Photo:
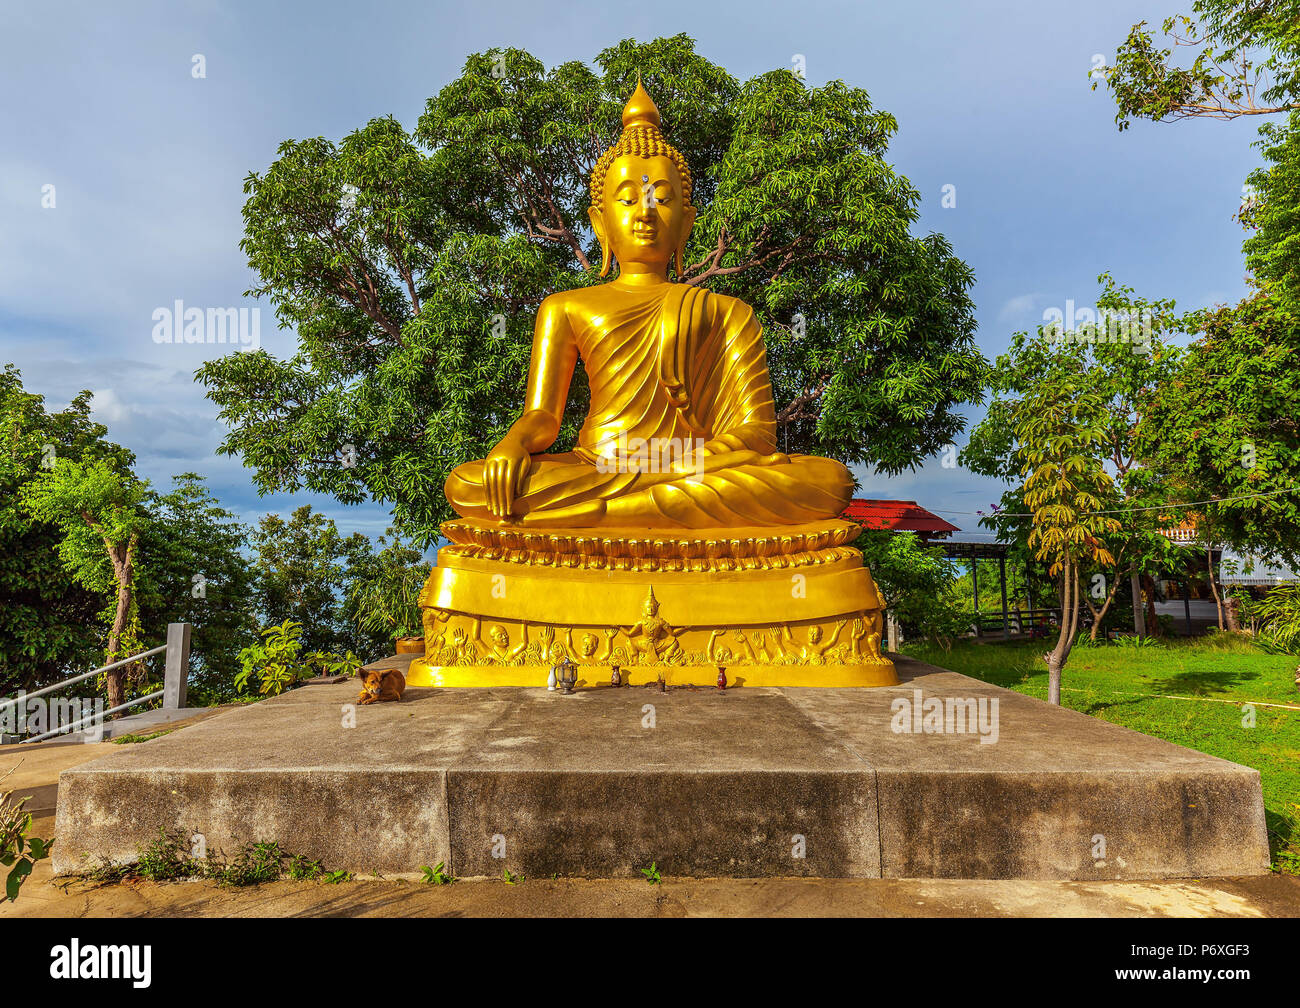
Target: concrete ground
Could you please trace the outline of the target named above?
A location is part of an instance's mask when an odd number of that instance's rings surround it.
[[[79,884],[63,889],[48,880],[48,870],[25,887],[16,904],[0,904],[0,916],[72,918],[127,917],[474,916],[763,917],[1172,917],[1300,917],[1300,878],[1278,875],[1212,881],[1098,882],[841,879],[665,879],[659,886],[633,880],[527,879],[511,886],[499,880],[463,881],[437,888],[410,881],[359,881],[336,884],[279,882],[233,890],[205,882],[159,884],[139,882],[95,887]]]
[[[38,866],[15,904],[0,901],[0,917],[86,918],[148,916],[490,916],[626,916],[1139,917],[1300,917],[1300,878],[1276,874],[1230,879],[1108,882],[917,879],[666,879],[658,887],[641,880],[526,879],[513,886],[498,880],[473,880],[437,887],[401,880],[364,880],[337,884],[282,882],[239,889],[222,888],[208,882],[95,884],[54,882],[48,859]],[[87,745],[50,744],[0,747],[0,773],[18,767],[3,785],[31,798],[35,835],[47,837],[53,833],[58,773],[122,747],[102,743]]]
[[[900,686],[865,689],[614,689],[598,685],[565,697],[539,688],[453,689],[409,688],[402,703],[355,707],[356,684],[320,685],[240,708],[150,742],[116,747],[110,756],[64,771],[60,786],[54,868],[72,873],[106,858],[125,863],[164,830],[201,834],[210,850],[232,851],[253,840],[276,840],[283,849],[364,875],[405,876],[443,860],[458,877],[500,876],[503,863],[527,876],[634,880],[652,863],[678,877],[1053,879],[1088,881],[1238,877],[1268,872],[1268,854],[1258,772],[941,669],[899,656]],[[920,697],[988,713],[987,733],[959,720],[952,731],[921,731]],[[897,704],[913,710],[900,727]]]

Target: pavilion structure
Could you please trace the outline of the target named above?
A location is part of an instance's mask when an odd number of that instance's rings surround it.
[[[1005,638],[1010,636],[1012,625],[1021,633],[1025,617],[1033,619],[1032,602],[1030,614],[1017,613],[1013,619],[1008,606],[1006,567],[1009,544],[993,541],[955,541],[951,539],[952,533],[961,533],[962,529],[921,506],[914,500],[852,499],[842,514],[843,519],[857,522],[866,529],[895,532],[910,531],[925,543],[942,546],[945,557],[969,564],[971,570],[976,618],[973,626],[977,637],[981,634],[983,621],[980,612],[980,586],[977,560],[997,560],[999,568],[1000,615],[990,619]]]

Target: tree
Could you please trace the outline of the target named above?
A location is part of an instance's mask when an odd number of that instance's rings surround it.
[[[1120,522],[1099,512],[1113,484],[1101,464],[1096,448],[1105,436],[1104,407],[1097,394],[1064,385],[1033,390],[1017,403],[1014,412],[1017,455],[1024,478],[1023,498],[1034,522],[1027,541],[1039,559],[1050,563],[1050,573],[1060,576],[1061,619],[1057,644],[1045,657],[1049,673],[1048,702],[1059,706],[1062,675],[1078,631],[1079,593],[1078,571],[1082,562],[1114,564],[1103,538],[1119,530]]]
[[[1295,492],[1300,465],[1300,377],[1294,363],[1300,353],[1300,318],[1283,308],[1272,293],[1260,292],[1233,308],[1222,308],[1206,313],[1201,324],[1204,335],[1189,348],[1176,373],[1153,392],[1138,430],[1139,450],[1185,491],[1187,501],[1210,501],[1197,509],[1200,524],[1213,531],[1209,544],[1231,545],[1240,551],[1300,564],[1300,493]]]
[[[1300,315],[1300,113],[1292,112],[1285,127],[1269,122],[1260,129],[1262,147],[1267,164],[1252,172],[1247,181],[1249,193],[1239,216],[1243,224],[1254,232],[1243,244],[1247,265],[1257,280],[1291,316]]]
[[[993,371],[992,398],[987,416],[974,430],[961,462],[977,472],[1006,480],[1011,485],[995,512],[980,522],[998,532],[1000,539],[1028,545],[1034,530],[1033,509],[1024,497],[1022,445],[1017,435],[1025,401],[1070,394],[1086,395],[1095,403],[1097,434],[1091,457],[1110,474],[1100,509],[1113,513],[1119,524],[1105,537],[1104,564],[1081,554],[1077,572],[1089,583],[1081,598],[1094,616],[1090,637],[1096,639],[1123,583],[1129,582],[1136,598],[1141,577],[1170,566],[1177,549],[1162,531],[1175,523],[1179,512],[1170,506],[1172,490],[1164,468],[1149,465],[1149,451],[1136,435],[1151,398],[1176,374],[1182,355],[1168,339],[1197,325],[1198,315],[1178,315],[1173,301],[1147,301],[1103,273],[1096,311],[1086,308],[1067,330],[1061,319],[1040,327],[1034,338],[1023,332],[1014,334],[1009,352],[999,357]]]
[[[439,522],[450,516],[441,488],[454,465],[486,454],[508,427],[522,403],[534,314],[546,294],[596,283],[596,243],[585,220],[589,170],[616,137],[623,104],[640,72],[663,112],[669,135],[691,164],[698,217],[682,278],[750,301],[765,326],[783,450],[816,452],[898,473],[963,429],[956,407],[979,399],[986,364],[973,342],[972,273],[940,235],[913,236],[920,194],[885,160],[895,118],[873,108],[866,92],[836,82],[813,89],[784,69],[742,83],[695,53],[691,39],[681,35],[641,45],[628,40],[597,55],[594,68],[575,61],[550,69],[521,49],[496,50],[470,56],[461,75],[430,99],[413,135],[391,118],[374,119],[336,144],[321,138],[284,143],[269,169],[247,176],[243,248],[259,281],[250,293],[271,298],[283,326],[296,328],[300,348],[288,361],[259,351],[214,360],[196,372],[230,429],[220,451],[241,456],[262,491],[315,490],[349,503],[369,498],[391,505],[396,525],[423,547],[435,539]],[[588,404],[582,380],[575,383],[556,451],[570,446]]]
[[[105,440],[106,428],[89,420],[89,392],[80,393],[65,409],[52,413],[46,410],[43,397],[24,391],[19,370],[8,364],[0,372],[0,695],[36,688],[96,666],[103,651],[103,635],[97,623],[103,599],[75,579],[59,558],[58,546],[62,536],[58,525],[35,519],[21,504],[21,490],[48,470],[60,456],[79,458],[85,455],[116,458],[120,464],[130,465],[131,454]]]
[[[252,564],[243,552],[248,543],[249,530],[215,500],[198,474],[186,473],[174,477],[171,492],[152,495],[147,504],[151,519],[142,532],[139,554],[143,559],[138,579],[138,605],[141,624],[152,636],[172,622],[189,622],[192,626],[189,678],[190,697],[197,703],[220,702],[234,696],[234,680],[240,669],[239,652],[256,641]]]
[[[914,533],[865,530],[857,541],[885,607],[909,633],[920,634],[947,648],[952,638],[969,627],[969,615],[956,609],[951,596],[956,575],[956,568],[943,554],[942,547],[924,544]]]
[[[1116,99],[1121,130],[1133,116],[1162,121],[1193,116],[1228,119],[1243,115],[1286,115],[1286,123],[1268,122],[1260,130],[1267,164],[1253,172],[1239,218],[1253,233],[1243,244],[1255,291],[1237,306],[1204,312],[1186,330],[1200,335],[1181,362],[1177,374],[1154,391],[1139,430],[1142,452],[1180,488],[1184,501],[1208,501],[1195,516],[1209,554],[1217,543],[1293,563],[1300,562],[1300,501],[1294,474],[1300,471],[1300,438],[1295,418],[1300,391],[1293,362],[1300,347],[1300,143],[1300,0],[1199,0],[1194,5],[1200,26],[1185,17],[1167,19],[1164,28],[1175,44],[1200,49],[1189,69],[1170,66],[1171,49],[1157,51],[1143,24],[1135,25],[1105,79]],[[1209,579],[1219,602],[1213,569]]]
[[[1201,23],[1182,15],[1166,19],[1163,29],[1173,48],[1157,50],[1144,22],[1133,26],[1114,63],[1102,75],[1117,104],[1116,122],[1123,131],[1134,117],[1166,122],[1189,117],[1228,119],[1244,116],[1279,116],[1283,119],[1262,124],[1259,144],[1268,163],[1251,173],[1239,215],[1243,225],[1255,232],[1244,244],[1248,264],[1258,285],[1270,289],[1292,313],[1300,312],[1300,0],[1199,0],[1192,6]],[[1198,50],[1190,67],[1180,68],[1169,63],[1174,48]]]
[[[390,528],[391,544],[380,536],[377,543],[381,549],[356,557],[350,569],[347,591],[347,610],[360,632],[370,635],[375,648],[387,648],[396,637],[418,637],[423,633],[419,594],[430,572],[430,566],[421,550],[403,540]]]
[[[1300,108],[1300,0],[1197,0],[1192,7],[1200,22],[1181,14],[1165,19],[1161,28],[1171,48],[1159,49],[1144,21],[1132,27],[1113,64],[1093,79],[1094,90],[1103,79],[1113,93],[1117,106],[1116,122],[1123,131],[1134,117],[1165,121],[1191,117],[1231,119],[1246,115],[1265,115]],[[1195,53],[1189,66],[1180,67],[1169,60],[1176,48]]]
[[[22,487],[22,503],[34,519],[58,526],[62,536],[58,545],[59,558],[79,583],[92,592],[112,594],[105,664],[112,664],[139,648],[139,621],[134,596],[137,554],[141,533],[148,520],[144,507],[149,486],[111,460],[101,458],[82,461],[58,458],[52,468]],[[107,696],[110,709],[125,702],[126,666],[107,673]]]
[[[305,505],[296,509],[287,522],[278,515],[266,515],[251,535],[254,556],[256,611],[263,628],[289,621],[302,625],[301,645],[308,652],[363,651],[369,639],[360,635],[346,608],[346,592],[352,566],[370,553],[370,542],[358,532],[343,538],[332,520]]]

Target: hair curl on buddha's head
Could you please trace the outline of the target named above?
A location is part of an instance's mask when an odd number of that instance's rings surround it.
[[[660,130],[660,117],[658,109],[639,81],[637,87],[626,105],[622,115],[623,130],[618,141],[601,155],[592,170],[590,182],[591,205],[597,208],[601,206],[605,179],[611,165],[620,155],[633,154],[642,157],[664,156],[673,162],[678,170],[681,180],[684,205],[691,207],[692,177],[684,157],[664,138]]]

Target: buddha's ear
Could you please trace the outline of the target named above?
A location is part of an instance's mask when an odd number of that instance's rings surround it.
[[[588,210],[589,218],[594,232],[600,244],[602,252],[602,262],[599,276],[603,278],[609,273],[611,262],[611,254],[603,219],[603,210],[596,206],[590,206]]]
[[[682,236],[675,254],[676,271],[679,281],[684,276],[684,249],[694,225],[697,212],[695,207],[687,205],[684,209],[682,228]]]

